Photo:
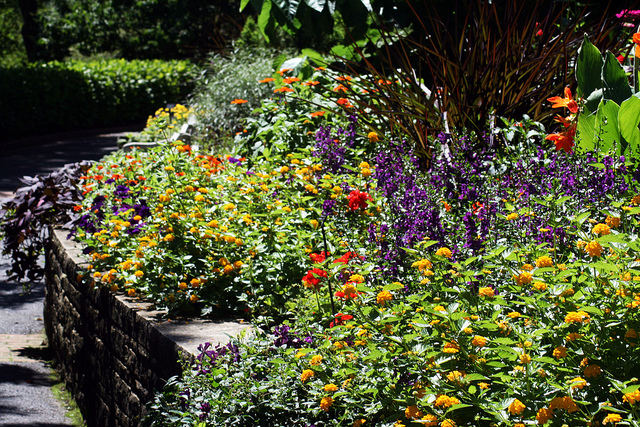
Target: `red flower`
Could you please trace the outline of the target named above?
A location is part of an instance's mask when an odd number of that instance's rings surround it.
[[[572,95],[571,91],[569,87],[565,87],[564,91],[565,97],[563,98],[558,96],[552,97],[547,99],[548,101],[553,103],[552,108],[560,108],[564,107],[568,108],[570,112],[574,114],[578,112],[578,105],[576,101],[572,99]]]
[[[334,263],[339,263],[346,264],[348,263],[350,259],[358,258],[358,255],[354,252],[349,251],[334,261]]]
[[[343,313],[340,313],[336,314],[336,319],[330,323],[330,327],[338,326],[339,325],[343,325],[345,321],[348,321],[353,319],[353,315],[341,314]]]
[[[545,139],[550,140],[554,142],[556,147],[556,151],[563,150],[567,152],[567,153],[571,153],[574,145],[574,139],[576,131],[576,126],[577,125],[573,124],[564,132],[552,134],[548,135]]]
[[[338,98],[337,104],[342,106],[346,108],[350,108],[354,106],[349,102],[350,101],[346,98],[340,98],[339,100]]]
[[[309,270],[307,274],[303,277],[302,281],[304,286],[309,288],[313,288],[315,290],[319,290],[321,286],[321,277],[327,278],[327,272],[321,269],[317,268],[312,268],[314,269]]]
[[[355,211],[362,208],[362,209],[367,207],[367,200],[372,200],[370,195],[365,192],[361,192],[357,190],[354,190],[349,193],[348,197],[349,203],[348,201],[349,208],[353,211]]]
[[[311,261],[315,264],[319,264],[325,261],[327,254],[325,251],[320,252],[322,253],[311,253],[310,256]]]

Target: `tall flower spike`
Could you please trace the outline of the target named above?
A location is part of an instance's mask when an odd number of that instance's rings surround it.
[[[569,87],[565,87],[564,91],[565,97],[563,98],[558,96],[552,97],[547,99],[548,101],[553,103],[552,108],[560,108],[567,107],[571,113],[574,114],[578,112],[578,105],[576,101],[572,99],[572,95],[571,91]]]

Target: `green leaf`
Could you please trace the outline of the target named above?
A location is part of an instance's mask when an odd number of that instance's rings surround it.
[[[604,84],[604,95],[605,99],[609,99],[615,101],[618,105],[632,96],[632,92],[628,83],[628,79],[624,70],[618,60],[611,52],[607,51],[605,55],[605,60],[602,69],[602,80]]]
[[[258,26],[262,33],[265,38],[265,40],[268,44],[270,41],[269,31],[273,26],[273,15],[271,11],[272,7],[271,0],[264,0],[257,22]]]
[[[619,105],[613,100],[606,101],[602,100],[599,104],[594,126],[594,136],[597,138],[598,152],[609,152],[617,141],[622,145],[618,123],[618,119]],[[622,154],[623,148],[619,154]]]
[[[466,375],[464,378],[468,381],[485,381],[489,380],[488,378],[482,375],[477,373],[473,373],[473,374]]]
[[[587,35],[585,34],[583,41],[578,51],[578,57],[576,63],[576,78],[578,85],[577,96],[586,97],[596,90],[602,88],[602,82],[601,73],[603,65],[603,60],[600,51],[588,39]],[[594,112],[596,103],[590,110]]]
[[[585,153],[594,151],[595,147],[595,130],[596,114],[581,114],[578,119],[576,131],[576,136],[575,140],[576,144],[576,152]]]
[[[618,114],[618,122],[621,136],[628,142],[630,152],[637,153],[640,147],[640,129],[638,129],[638,124],[640,124],[640,99],[634,96],[633,96],[621,103]]]
[[[388,284],[384,286],[383,290],[387,290],[387,291],[400,289],[404,289],[405,286],[400,283],[394,282],[395,283]]]
[[[631,385],[633,386],[629,386],[622,390],[620,391],[624,394],[627,394],[632,393],[639,389],[640,389],[640,385]]]

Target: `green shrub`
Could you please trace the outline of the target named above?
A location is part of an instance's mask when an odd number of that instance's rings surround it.
[[[260,106],[262,101],[273,93],[270,86],[258,83],[260,79],[271,76],[273,72],[273,61],[277,55],[272,51],[265,49],[248,49],[234,51],[227,55],[215,54],[210,57],[204,73],[196,83],[194,94],[190,98],[189,104],[198,112],[198,132],[202,139],[209,141],[205,144],[214,144],[218,147],[228,145],[233,134],[242,129],[242,123],[252,110]],[[246,101],[245,103],[231,103],[236,99]]]
[[[115,52],[120,57],[130,59],[168,59],[200,57],[213,48],[217,49],[226,47],[239,34],[244,17],[239,11],[239,0],[224,0],[213,2],[201,0],[150,0],[127,2],[115,0],[49,0],[40,4],[38,15],[39,34],[37,57],[42,60],[65,59],[72,52],[88,55],[106,52]]]
[[[53,132],[145,122],[149,112],[167,104],[182,101],[190,90],[196,67],[187,61],[140,61],[110,60],[87,62],[76,61],[48,63],[6,68],[0,68],[0,113],[3,117],[0,140],[10,139]]]

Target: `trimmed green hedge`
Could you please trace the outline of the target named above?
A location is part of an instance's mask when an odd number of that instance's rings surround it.
[[[143,123],[151,112],[170,103],[183,102],[193,87],[193,81],[196,74],[196,66],[187,61],[134,60],[129,62],[122,59],[87,62],[79,61],[53,62],[0,69],[0,140],[5,140],[63,131]]]

